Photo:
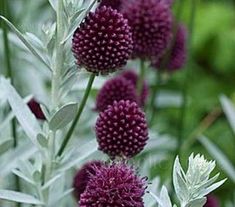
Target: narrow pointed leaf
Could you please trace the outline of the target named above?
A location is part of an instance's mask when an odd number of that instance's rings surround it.
[[[200,207],[204,206],[204,205],[206,202],[206,198],[198,198],[200,199],[196,199],[194,200],[189,202],[185,207]]]
[[[150,192],[150,194],[156,201],[160,206],[163,206],[163,204],[160,198],[150,191],[149,194]]]
[[[13,172],[13,173],[25,181],[33,185],[35,185],[35,182],[31,179],[22,173],[21,171],[15,169],[11,171]]]
[[[28,41],[24,36],[10,21],[4,17],[0,15],[0,19],[2,19],[11,29],[23,43],[30,51],[33,55],[39,59],[50,71],[52,71],[50,67],[37,51]]]
[[[6,96],[14,114],[27,135],[36,146],[37,144],[37,139],[36,141],[37,134],[41,133],[41,129],[35,117],[32,113],[29,108],[24,102],[23,100],[16,91],[14,87],[9,83],[9,81],[4,78],[1,79],[1,80],[3,87],[4,90],[6,94]]]
[[[218,188],[222,185],[224,184],[227,179],[225,179],[220,181],[216,183],[215,183],[209,187],[207,188],[206,189],[203,193],[205,194],[203,195],[208,195],[209,194],[213,191]]]
[[[203,136],[204,137],[200,137],[199,140],[202,144],[216,160],[220,166],[233,182],[235,183],[235,169],[231,162],[228,159],[224,153],[215,145],[210,141],[207,137]]]
[[[52,8],[56,11],[57,8],[58,0],[48,0]]]
[[[182,172],[183,172],[178,156],[177,156],[175,160],[173,171],[173,182],[177,197],[178,197],[180,201],[183,201],[188,198],[188,191],[187,186],[182,176]]]
[[[225,113],[231,127],[234,133],[235,133],[235,107],[231,101],[225,96],[221,96],[220,99],[224,113]]]
[[[163,204],[163,206],[161,207],[172,207],[171,201],[167,190],[165,186],[163,186],[160,194],[160,198]]]
[[[0,190],[0,199],[11,201],[19,203],[32,204],[37,205],[41,205],[44,203],[30,195],[18,192],[7,190]]]

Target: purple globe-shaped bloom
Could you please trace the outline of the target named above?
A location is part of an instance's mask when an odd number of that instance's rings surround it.
[[[184,25],[182,25],[182,24],[178,26],[178,29],[176,35],[175,41],[173,46],[171,49],[171,53],[169,59],[169,60],[166,65],[166,68],[171,71],[174,71],[182,68],[184,65],[186,61],[187,53],[187,31]],[[164,62],[165,53],[162,54],[152,59],[152,65],[154,68],[161,69],[165,69],[160,67],[162,67],[163,60]]]
[[[73,193],[76,200],[79,201],[80,199],[81,194],[85,191],[86,187],[91,175],[95,175],[97,170],[98,169],[102,166],[103,166],[106,164],[100,161],[91,161],[82,166],[81,169],[78,170],[74,178],[73,183],[74,192]]]
[[[148,130],[147,121],[144,113],[139,107],[136,102],[132,102],[128,100],[122,100],[118,102],[114,101],[113,105],[108,106],[108,107],[105,111],[100,113],[95,126],[97,140],[99,145],[99,150],[100,150],[107,154],[112,158],[119,157],[126,158],[130,158],[134,156],[143,150],[145,146],[148,139]]]
[[[169,43],[172,36],[172,15],[170,7],[162,0],[132,0],[124,4],[122,11],[123,15],[129,20],[128,22],[132,29],[134,45],[133,57],[139,57],[137,58],[147,59],[158,54],[162,53],[162,51],[166,49]]]
[[[136,72],[132,70],[125,70],[119,75],[122,77],[123,77],[128,80],[132,82],[131,83],[135,86],[136,92],[137,90],[137,86],[139,77],[138,76]],[[146,101],[147,101],[147,98],[149,93],[149,89],[146,81],[144,81],[142,89],[140,95],[138,97],[138,102],[140,106],[144,106]]]
[[[124,164],[113,164],[109,166],[103,166],[97,170],[95,175],[91,176],[85,191],[82,195],[79,203],[81,207],[93,207],[91,206],[98,207],[144,207],[143,198],[145,192],[146,186],[146,179],[137,176],[135,170]]]
[[[114,101],[127,100],[133,101],[137,102],[137,95],[135,87],[131,82],[122,77],[116,77],[107,81],[104,85],[100,90],[97,96],[96,101],[96,109],[99,111],[104,111],[108,106],[113,104]]]
[[[72,45],[72,50],[76,59],[78,65],[85,68],[90,72],[98,74],[106,74],[114,71],[120,68],[125,65],[131,54],[133,49],[133,43],[131,30],[126,20],[123,15],[110,7],[102,6],[104,7],[98,7],[94,13],[90,12],[83,22],[80,26],[75,32],[73,36]]]
[[[217,198],[214,196],[207,196],[207,201],[205,205],[203,206],[206,207],[219,207],[219,203]]]

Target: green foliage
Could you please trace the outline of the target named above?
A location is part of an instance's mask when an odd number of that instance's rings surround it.
[[[14,185],[11,174],[18,176],[22,185],[21,193],[5,190],[0,190],[0,199],[33,204],[42,206],[44,202],[48,206],[75,206],[73,199],[69,196],[73,190],[71,186],[71,179],[75,169],[79,168],[85,161],[92,159],[108,160],[98,149],[93,127],[98,114],[93,110],[96,93],[109,77],[97,77],[94,84],[80,121],[75,130],[71,140],[61,157],[56,155],[69,127],[77,112],[77,107],[81,102],[88,80],[88,74],[81,68],[77,69],[71,51],[71,36],[76,28],[81,22],[87,12],[96,6],[91,0],[63,0],[62,25],[63,31],[58,42],[56,15],[58,15],[58,0],[40,0],[36,1],[28,0],[18,0],[13,3],[9,2],[9,14],[7,18],[0,16],[1,21],[6,23],[9,28],[9,39],[12,50],[11,59],[15,77],[14,86],[5,78],[1,75],[0,86],[0,175],[1,179],[0,188],[8,189]],[[228,176],[228,181],[215,193],[221,201],[221,206],[231,207],[235,205],[232,195],[234,191],[234,166],[235,161],[234,152],[234,133],[235,127],[234,116],[235,89],[234,91],[235,73],[234,69],[235,37],[234,23],[235,21],[234,4],[228,1],[197,1],[197,7],[196,18],[191,52],[193,56],[186,68],[173,74],[164,74],[163,79],[159,86],[159,91],[155,104],[158,108],[154,123],[150,130],[150,140],[143,153],[136,157],[133,161],[139,168],[140,173],[149,177],[152,184],[147,188],[151,193],[145,195],[145,204],[149,207],[155,206],[158,202],[160,207],[172,207],[172,203],[176,203],[168,194],[167,188],[172,194],[173,190],[171,183],[172,168],[177,148],[177,139],[179,132],[179,113],[183,100],[182,89],[184,85],[184,77],[188,80],[187,91],[187,106],[183,136],[183,141],[186,147],[181,151],[182,164],[187,160],[192,151],[199,152],[214,158],[219,165],[216,169],[222,171],[222,177]],[[201,207],[205,201],[205,195],[223,182],[211,188],[206,185],[200,198],[189,199],[182,198],[191,193],[186,183],[190,181],[183,171],[180,163],[176,160],[174,171],[174,178],[178,180],[175,186],[181,204],[187,200],[182,206],[193,207]],[[43,122],[36,120],[26,104],[34,96],[42,102],[42,108],[48,120]],[[60,79],[56,84],[58,89],[51,96],[51,80],[58,68],[56,64],[60,61],[62,56]],[[13,143],[10,123],[15,117],[17,121],[17,134],[20,143],[16,148],[12,148]],[[184,1],[184,6],[182,14],[182,21],[188,23],[191,10],[191,1]],[[0,49],[1,74],[5,74],[4,51]],[[155,83],[153,79],[154,73],[150,68],[146,78],[152,88]],[[127,66],[137,68],[137,61],[131,61]],[[216,117],[211,116],[211,112],[216,111],[220,111]],[[0,200],[0,206],[12,206]],[[61,53],[58,58],[58,45]],[[230,99],[220,94],[228,95]],[[55,95],[55,101],[50,100]],[[1,41],[0,48],[4,48]],[[0,29],[0,38],[3,33]],[[222,107],[219,101],[221,96]],[[161,187],[163,183],[167,187]]]

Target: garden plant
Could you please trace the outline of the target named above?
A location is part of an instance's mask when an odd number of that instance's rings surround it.
[[[182,0],[18,0],[1,0],[0,7],[1,14],[0,43],[0,207],[7,207],[72,207],[204,207],[235,207],[235,185],[234,144],[235,122],[234,91],[234,70],[234,64],[235,38],[229,34],[235,16],[229,8],[234,8],[234,2]],[[226,58],[220,60],[222,53],[215,53],[222,50]],[[223,27],[223,31],[214,29],[219,25]],[[221,16],[212,23],[208,20]],[[226,33],[226,39],[218,38]],[[221,82],[213,82],[218,76]]]

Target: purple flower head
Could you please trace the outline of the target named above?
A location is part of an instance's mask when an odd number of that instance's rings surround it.
[[[97,170],[98,169],[102,166],[106,165],[103,162],[99,161],[91,161],[82,166],[82,168],[78,170],[74,178],[73,183],[74,192],[74,196],[77,201],[79,201],[81,194],[85,191],[86,187],[91,175],[95,175]]]
[[[206,207],[219,207],[219,203],[216,197],[212,196],[207,196],[207,201],[205,205],[203,206]]]
[[[116,77],[107,81],[104,85],[99,92],[97,96],[96,103],[96,109],[99,111],[104,111],[108,106],[113,104],[114,101],[127,100],[133,101],[137,102],[137,95],[135,87],[131,82],[122,77]]]
[[[132,29],[134,45],[134,52],[133,56],[144,59],[148,59],[153,56],[155,56],[160,53],[167,48],[168,45],[172,36],[172,14],[169,6],[164,1],[160,0],[135,0],[127,3],[123,6],[122,12],[129,21],[128,22]]]
[[[46,118],[40,106],[40,105],[36,99],[32,98],[28,103],[29,104],[27,104],[30,109],[37,119],[44,120],[46,120]]]
[[[169,58],[169,62],[167,64],[167,69],[171,70],[169,71],[174,71],[179,69],[183,67],[186,61],[187,51],[187,31],[183,24],[179,25],[176,35],[176,38],[174,44],[172,48],[171,54]],[[153,58],[152,63],[153,67],[160,69],[162,69],[161,66],[161,65],[164,60],[165,53],[161,54],[163,55],[158,56],[155,58]]]
[[[146,186],[146,179],[139,177],[136,173],[134,169],[124,164],[113,164],[109,166],[103,166],[96,171],[96,175],[92,176],[89,181],[85,191],[82,195],[79,203],[81,207],[92,207],[90,206],[99,207],[144,207],[143,198],[145,192]]]
[[[133,44],[131,30],[128,24],[126,19],[124,19],[123,15],[114,10],[110,7],[103,6],[96,9],[96,10],[93,14],[91,11],[80,26],[75,32],[73,36],[72,45],[72,50],[79,66],[86,68],[90,72],[98,74],[107,74],[116,70],[120,68],[125,65],[131,54],[133,49]]]
[[[124,0],[100,0],[100,6],[107,6],[108,8],[108,6],[114,9],[119,10],[120,10],[120,9],[122,5],[122,1]]]
[[[134,85],[136,90],[137,90],[137,85],[139,77],[138,77],[137,73],[132,70],[124,70],[124,72],[122,72],[120,76],[123,77],[128,80]],[[147,81],[144,81],[140,96],[138,98],[138,102],[140,106],[144,106],[148,96],[148,86],[146,82]]]
[[[148,130],[147,123],[144,112],[139,108],[136,102],[132,102],[128,100],[122,100],[118,102],[114,101],[113,105],[108,106],[108,107],[105,111],[100,113],[96,123],[96,135],[100,150],[107,154],[112,158],[118,156],[126,158],[130,158],[142,151],[145,146],[148,139]]]

